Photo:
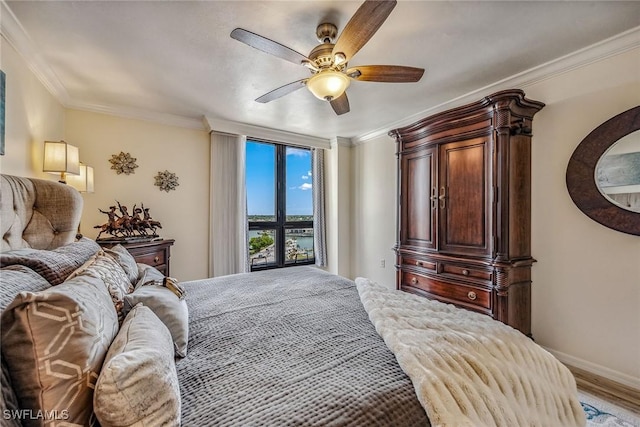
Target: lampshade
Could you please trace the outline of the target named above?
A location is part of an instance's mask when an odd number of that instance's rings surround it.
[[[51,173],[60,173],[60,182],[66,182],[66,172],[75,175],[80,175],[79,164],[79,152],[78,148],[63,141],[56,142],[54,141],[45,141],[44,146],[44,160],[43,171]]]
[[[78,190],[79,192],[92,193],[94,192],[94,173],[93,168],[82,163],[79,163],[79,175],[71,175],[67,177],[67,183]]]
[[[307,86],[312,93],[318,98],[322,100],[330,101],[341,96],[350,84],[350,78],[345,74],[337,71],[325,70],[313,75],[307,82]]]

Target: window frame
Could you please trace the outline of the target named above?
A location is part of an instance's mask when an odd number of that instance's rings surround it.
[[[271,264],[266,264],[252,265],[249,257],[249,267],[251,272],[255,271],[313,264],[315,263],[315,249],[313,257],[302,261],[286,262],[286,244],[285,237],[287,229],[295,229],[308,228],[313,229],[315,218],[313,212],[311,213],[312,221],[287,221],[286,214],[286,160],[287,156],[286,151],[288,147],[299,149],[309,150],[311,156],[312,154],[312,148],[258,139],[248,137],[246,143],[256,143],[267,144],[275,146],[275,152],[276,156],[275,163],[276,168],[275,173],[275,221],[250,221],[247,213],[247,225],[249,231],[275,230],[275,262]]]

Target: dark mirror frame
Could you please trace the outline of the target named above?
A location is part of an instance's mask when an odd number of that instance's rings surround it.
[[[566,174],[566,185],[572,200],[581,211],[595,221],[605,226],[618,231],[634,235],[640,235],[640,213],[633,212],[617,206],[603,195],[598,188],[595,179],[595,171],[598,161],[607,150],[621,138],[640,129],[640,105],[617,115],[600,125],[582,140],[573,153],[569,161]]]

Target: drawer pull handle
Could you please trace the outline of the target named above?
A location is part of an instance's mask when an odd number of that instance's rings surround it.
[[[154,258],[154,262],[157,263],[158,262],[160,258],[157,256],[155,257]]]
[[[469,274],[469,270],[465,269],[464,270],[463,268],[462,273],[464,276],[468,276]]]
[[[431,195],[430,199],[432,204],[432,209],[436,209],[437,205],[438,196],[437,195],[437,191],[436,187],[432,187]]]
[[[411,279],[411,283],[415,285],[416,283],[417,285],[418,279],[415,277],[414,277]]]
[[[469,299],[473,301],[474,300],[476,300],[477,296],[475,292],[471,291],[467,293],[467,295]]]
[[[416,266],[421,266],[421,262],[420,261],[416,261]]]

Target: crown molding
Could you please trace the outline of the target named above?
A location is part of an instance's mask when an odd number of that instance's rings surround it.
[[[352,147],[353,143],[350,138],[340,137],[333,137],[330,142],[332,147],[335,146],[339,146]]]
[[[203,120],[205,127],[209,132],[213,131],[232,134],[245,135],[251,137],[268,141],[279,142],[302,146],[329,149],[331,148],[331,142],[329,139],[269,128],[243,123],[211,118],[204,116]]]
[[[424,110],[420,112],[367,133],[351,138],[353,145],[358,145],[386,134],[391,130],[409,125],[425,117],[475,101],[488,93],[511,88],[524,88],[565,73],[631,50],[640,47],[640,25],[622,33],[576,51],[478,89]]]
[[[109,106],[81,103],[70,101],[64,104],[65,108],[104,114],[110,115],[127,119],[142,120],[157,123],[164,125],[173,126],[197,130],[206,130],[206,129],[201,119],[184,116],[150,111],[146,110],[120,106]]]
[[[42,58],[33,47],[33,42],[28,34],[4,0],[0,0],[0,32],[7,42],[22,56],[30,70],[49,92],[64,106],[70,101],[69,95],[65,88],[51,68]]]

